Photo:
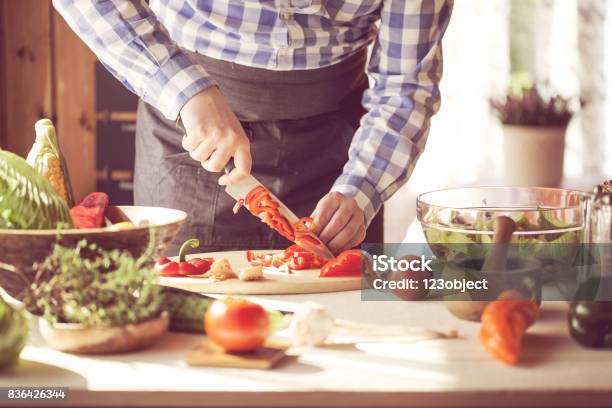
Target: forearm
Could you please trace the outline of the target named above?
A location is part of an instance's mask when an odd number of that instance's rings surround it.
[[[170,119],[175,119],[182,106],[194,95],[213,84],[204,69],[193,62],[172,40],[143,0],[53,0],[54,6],[80,38],[88,45],[106,67],[127,87],[148,103],[154,106]]]
[[[410,176],[423,149],[429,132],[430,118],[438,111],[440,103],[439,84],[442,74],[442,60],[441,39],[448,23],[452,6],[452,0],[423,0],[419,2],[389,1],[385,3],[381,12],[381,26],[368,69],[374,80],[374,84],[364,95],[364,106],[367,110],[349,148],[349,159],[341,175],[332,189],[354,198],[365,214],[366,224],[370,222],[385,200],[391,196]],[[407,31],[416,33],[412,40],[407,40]]]

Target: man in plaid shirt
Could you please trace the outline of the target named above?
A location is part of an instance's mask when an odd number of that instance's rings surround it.
[[[322,240],[335,252],[358,245],[385,201],[408,179],[425,144],[431,116],[438,110],[440,101],[438,85],[442,74],[441,40],[450,18],[453,0],[150,0],[53,0],[56,9],[109,70],[143,101],[139,116],[136,171],[136,204],[165,205],[186,209],[195,219],[190,232],[203,238],[209,249],[220,243],[226,227],[243,228],[244,242],[223,238],[239,245],[263,246],[271,238],[247,222],[222,224],[227,207],[220,197],[201,205],[214,193],[210,177],[220,186],[236,182],[253,171],[273,192],[303,211],[312,211]],[[182,152],[209,172],[204,175],[193,165],[187,172],[184,161],[164,167]],[[181,118],[186,135],[169,133],[168,124]],[[161,193],[154,183],[163,183],[174,192],[166,198],[149,197]],[[228,174],[216,176],[233,157],[235,169]],[[371,43],[373,47],[367,68],[360,58]],[[366,71],[372,77],[371,86],[363,85]],[[346,110],[357,100],[361,110]],[[197,190],[207,187],[207,196],[199,196]],[[357,73],[352,67],[362,64]],[[192,198],[176,198],[185,194]]]

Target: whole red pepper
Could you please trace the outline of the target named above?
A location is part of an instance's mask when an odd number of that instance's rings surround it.
[[[179,258],[178,262],[170,260],[169,258],[162,258],[157,261],[154,268],[161,276],[170,277],[182,276],[201,275],[207,273],[215,259],[211,258],[192,258],[187,261],[186,256],[188,248],[197,248],[199,245],[199,239],[191,239],[184,242],[181,246],[179,252]]]
[[[70,212],[73,223],[76,228],[99,228],[104,226],[104,214],[109,203],[109,199],[108,195],[102,192],[95,192],[88,195],[77,205],[70,209]]]

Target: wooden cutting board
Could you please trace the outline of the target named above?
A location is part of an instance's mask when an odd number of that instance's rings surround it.
[[[218,346],[207,340],[205,340],[185,356],[185,361],[192,366],[204,366],[234,368],[270,369],[286,355],[284,349],[266,347],[262,347],[252,352],[238,353],[228,353]]]
[[[334,292],[357,290],[361,288],[361,277],[319,278],[319,269],[315,270],[296,271],[292,274],[280,273],[271,268],[264,268],[264,280],[243,282],[238,279],[231,279],[218,282],[214,282],[208,278],[186,277],[160,277],[160,284],[201,293],[241,295],[300,294]],[[196,254],[186,257],[212,257],[216,260],[226,258],[230,263],[233,270],[237,272],[241,267],[248,266],[246,259],[246,251],[226,251],[224,252],[214,252],[202,254]]]

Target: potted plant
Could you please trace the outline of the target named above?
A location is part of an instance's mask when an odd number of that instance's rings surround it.
[[[503,139],[505,179],[507,185],[520,186],[560,187],[563,175],[565,137],[567,126],[573,115],[571,101],[558,95],[548,98],[544,98],[535,86],[530,86],[515,94],[511,93],[501,100],[491,100],[490,104],[492,109],[500,119],[503,125]]]
[[[148,346],[166,332],[169,324],[169,316],[162,308],[162,290],[157,284],[157,279],[148,252],[135,259],[129,252],[116,249],[110,251],[104,250],[95,244],[83,240],[73,247],[66,247],[56,244],[51,254],[42,262],[34,265],[35,279],[26,289],[22,299],[28,311],[40,317],[39,324],[41,335],[53,347],[61,351],[90,354],[116,353],[137,350]]]

